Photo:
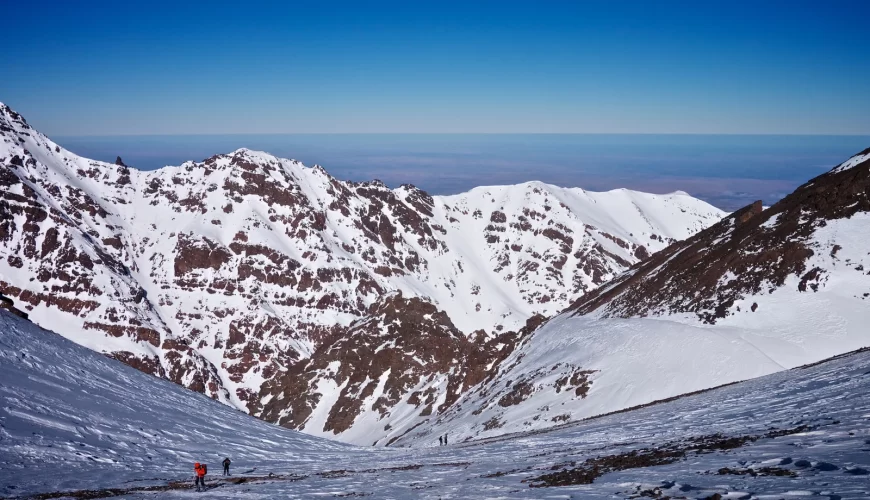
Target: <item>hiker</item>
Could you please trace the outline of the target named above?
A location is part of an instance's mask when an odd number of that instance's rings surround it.
[[[196,491],[202,491],[206,488],[204,478],[207,472],[207,468],[206,464],[201,464],[197,461],[194,466],[196,476],[195,479],[195,483]]]
[[[445,433],[445,435],[443,437],[444,441],[444,445],[447,445],[448,440],[447,435],[447,433]]]
[[[443,444],[443,437],[441,436],[439,436],[439,446],[443,446],[444,442]]]
[[[224,469],[223,475],[227,476],[231,475],[229,473],[229,468],[231,463],[230,459],[227,457],[222,461],[223,467],[223,471]]]

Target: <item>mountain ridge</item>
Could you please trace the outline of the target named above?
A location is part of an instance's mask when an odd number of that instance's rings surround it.
[[[245,149],[151,172],[81,159],[21,125],[0,128],[0,203],[8,216],[0,220],[0,291],[13,297],[34,319],[66,327],[70,339],[273,422],[314,434],[370,446],[405,446],[449,432],[454,441],[481,439],[509,432],[535,430],[798,366],[868,345],[870,253],[869,161],[865,150],[812,180],[766,210],[759,201],[727,216],[681,195],[651,195],[624,190],[598,193],[534,183],[480,188],[451,197],[434,197],[407,184],[391,190],[379,181],[353,183],[336,180],[323,169]]]
[[[739,311],[732,310],[737,302],[768,288],[768,294],[784,286],[786,277],[800,275],[798,292],[817,291],[825,269],[807,264],[826,247],[832,260],[844,249],[839,244],[813,241],[813,235],[834,220],[849,220],[870,211],[870,149],[860,152],[826,173],[812,179],[767,209],[762,209],[761,202],[757,202],[733,213],[719,223],[684,241],[670,247],[653,259],[634,268],[634,272],[610,283],[605,288],[578,300],[571,308],[581,315],[596,312],[604,316],[664,315],[663,307],[654,303],[668,301],[662,291],[678,293],[678,289],[670,289],[653,275],[666,276],[670,279],[692,281],[678,286],[693,289],[696,293],[689,303],[672,298],[671,313],[695,312],[704,322],[713,323]],[[681,263],[712,259],[725,265],[695,270]],[[727,271],[738,277],[721,284]],[[755,260],[741,261],[741,254]],[[646,301],[654,304],[648,307],[640,304]],[[707,300],[698,304],[699,297]],[[711,285],[704,287],[702,281]]]
[[[12,297],[40,324],[60,331],[77,342],[256,415],[281,402],[309,415],[330,414],[336,401],[373,397],[363,413],[370,415],[383,387],[403,387],[401,397],[386,397],[387,413],[378,413],[395,427],[377,432],[390,439],[419,422],[428,407],[436,414],[468,386],[447,383],[476,362],[488,366],[501,355],[486,343],[509,348],[531,318],[555,314],[577,296],[592,290],[635,262],[717,221],[724,213],[705,203],[682,194],[654,195],[624,190],[600,193],[536,183],[481,188],[458,195],[437,198],[407,184],[391,190],[379,181],[356,183],[336,180],[326,170],[243,148],[195,162],[144,172],[119,163],[98,162],[74,155],[31,128],[22,117],[6,106],[0,106],[0,203],[4,207],[0,228],[0,292]],[[417,320],[431,340],[460,331],[467,347],[454,351],[461,359],[434,358],[419,364],[413,381],[392,372],[371,373],[370,380],[350,381],[314,361],[311,370],[301,370],[323,346],[354,350],[352,329],[361,328],[391,356],[405,356],[396,345],[413,344],[409,330],[387,342],[391,326],[360,327],[377,307],[411,306],[442,312],[444,321]],[[294,369],[317,383],[291,394],[277,382]],[[387,313],[378,321],[403,321]],[[268,410],[277,420],[281,411]]]

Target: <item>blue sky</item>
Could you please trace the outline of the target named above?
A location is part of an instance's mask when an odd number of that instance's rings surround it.
[[[3,2],[4,36],[0,59],[0,99],[24,114],[33,125],[49,135],[206,134],[410,132],[487,133],[645,133],[870,134],[870,1],[754,2],[397,2],[393,3],[343,2],[210,3],[110,2]]]

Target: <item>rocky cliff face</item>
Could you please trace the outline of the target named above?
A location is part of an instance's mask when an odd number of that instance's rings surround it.
[[[717,222],[724,213],[685,194],[653,195],[622,190],[596,193],[539,184],[478,188],[462,195],[434,197],[410,185],[391,189],[379,182],[355,183],[336,180],[323,169],[245,149],[147,173],[125,165],[120,158],[113,164],[85,159],[67,151],[30,127],[20,115],[0,104],[0,292],[12,298],[41,325],[149,373],[166,378],[254,414],[311,432],[350,437],[359,429],[414,425],[416,415],[441,412],[507,354],[531,317],[551,315],[644,258]],[[384,431],[366,443],[393,435]]]

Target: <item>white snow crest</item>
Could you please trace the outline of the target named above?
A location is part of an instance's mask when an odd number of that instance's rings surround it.
[[[862,154],[857,154],[831,170],[835,173],[851,169],[869,160],[870,160],[870,152]]]

